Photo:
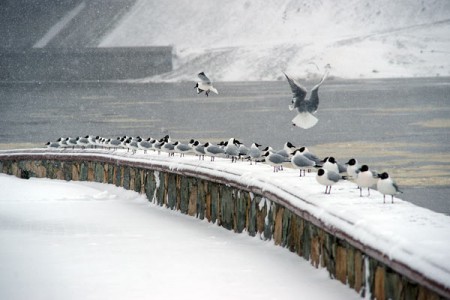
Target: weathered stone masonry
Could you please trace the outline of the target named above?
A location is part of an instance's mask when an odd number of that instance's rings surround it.
[[[257,236],[265,240],[272,240],[275,244],[286,248],[311,262],[313,266],[327,269],[331,278],[337,279],[364,296],[369,288],[372,299],[444,299],[449,298],[448,290],[436,285],[405,267],[396,265],[374,249],[368,249],[351,238],[344,235],[337,230],[328,227],[304,212],[286,205],[275,195],[212,176],[189,174],[183,171],[171,170],[160,165],[150,163],[123,161],[119,158],[91,157],[79,157],[75,155],[14,155],[0,156],[0,172],[24,178],[33,177],[81,181],[89,181],[112,184],[146,195],[149,200],[161,206],[201,219],[206,219],[236,233],[246,232],[251,236]]]

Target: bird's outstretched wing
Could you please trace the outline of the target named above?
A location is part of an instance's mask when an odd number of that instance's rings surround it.
[[[211,84],[211,80],[206,76],[204,72],[202,72],[198,74],[198,76],[202,82],[206,83]]]
[[[328,75],[328,70],[327,70],[319,83],[315,85],[311,91],[311,95],[307,105],[307,108],[308,112],[312,113],[316,112],[318,108],[319,102],[318,90],[319,88],[325,80]]]
[[[284,73],[284,74],[286,77],[291,88],[291,90],[293,94],[293,99],[294,97],[296,99],[296,103],[298,101],[302,101],[305,99],[307,92],[306,88],[303,87],[290,78]],[[297,107],[297,105],[294,105],[294,107]]]

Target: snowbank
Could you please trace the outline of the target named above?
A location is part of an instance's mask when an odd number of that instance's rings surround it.
[[[332,188],[331,195],[324,194],[324,187],[316,182],[314,172],[300,178],[297,170],[289,169],[277,173],[273,173],[273,168],[265,164],[251,165],[247,162],[240,162],[233,164],[227,159],[216,158],[215,162],[200,161],[195,156],[171,157],[154,153],[133,155],[124,151],[110,152],[102,150],[58,151],[41,150],[37,152],[64,156],[73,154],[79,157],[95,155],[112,161],[116,160],[160,166],[174,171],[194,173],[200,176],[219,177],[243,186],[253,187],[278,196],[291,206],[307,212],[328,226],[341,231],[373,249],[377,249],[391,259],[406,265],[448,288],[450,287],[450,217],[414,205],[396,198],[394,205],[388,201],[384,205],[382,194],[372,190],[370,197],[360,197],[356,184],[348,181],[340,182]],[[24,150],[23,155],[29,155],[37,150]],[[1,151],[7,156],[11,151]],[[22,153],[13,150],[14,154],[22,155]]]
[[[285,250],[246,235],[236,235],[215,225],[199,221],[149,203],[142,195],[106,184],[39,179],[23,180],[0,173],[0,263],[2,267],[0,274],[0,299],[210,299],[213,294],[215,299],[245,298],[250,299],[298,299],[299,295],[312,299],[359,299],[358,294],[336,281],[329,280],[326,270],[316,270],[310,264]]]
[[[203,70],[217,81],[275,80],[282,78],[282,71],[304,77],[320,77],[326,64],[332,65],[332,76],[351,78],[374,78],[428,76],[450,76],[450,2],[445,0],[421,1],[355,0],[337,3],[331,0],[315,1],[261,1],[253,0],[243,1],[235,0],[224,2],[216,0],[173,1],[167,2],[139,0],[131,10],[98,46],[103,47],[173,45],[176,49],[174,56],[174,71],[149,78],[143,81],[170,81],[195,80],[195,74]]]

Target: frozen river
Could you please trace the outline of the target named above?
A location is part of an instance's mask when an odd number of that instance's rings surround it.
[[[249,146],[252,142],[279,148],[287,141],[299,146],[304,145],[319,156],[333,156],[343,163],[353,157],[379,171],[386,171],[394,177],[404,192],[401,198],[439,212],[450,214],[450,146],[449,142],[450,114],[450,78],[432,78],[426,79],[354,80],[328,80],[320,89],[319,124],[308,130],[293,128],[290,121],[295,114],[287,109],[292,95],[286,81],[268,82],[235,82],[214,84],[221,94],[208,97],[195,94],[194,83],[156,83],[152,84],[107,82],[57,83],[0,83],[0,148],[35,147],[60,137],[92,134],[110,137],[125,135],[134,135],[159,137],[169,133],[173,140],[187,141],[192,138],[216,142],[235,137]],[[312,87],[313,81],[306,86]]]

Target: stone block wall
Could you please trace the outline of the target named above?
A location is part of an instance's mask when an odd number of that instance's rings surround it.
[[[257,236],[264,240],[270,240],[309,261],[315,268],[324,268],[328,271],[330,278],[338,280],[353,289],[363,297],[369,294],[371,299],[445,299],[446,295],[437,293],[401,273],[395,271],[388,265],[367,254],[362,247],[356,247],[344,239],[337,237],[331,230],[322,228],[299,216],[275,200],[232,185],[185,175],[170,171],[155,170],[149,167],[139,167],[119,162],[44,159],[40,160],[5,160],[0,158],[0,172],[21,177],[42,177],[65,180],[88,181],[111,184],[141,193],[146,195],[149,201],[200,219],[206,219],[236,233],[246,233],[251,236]]]

